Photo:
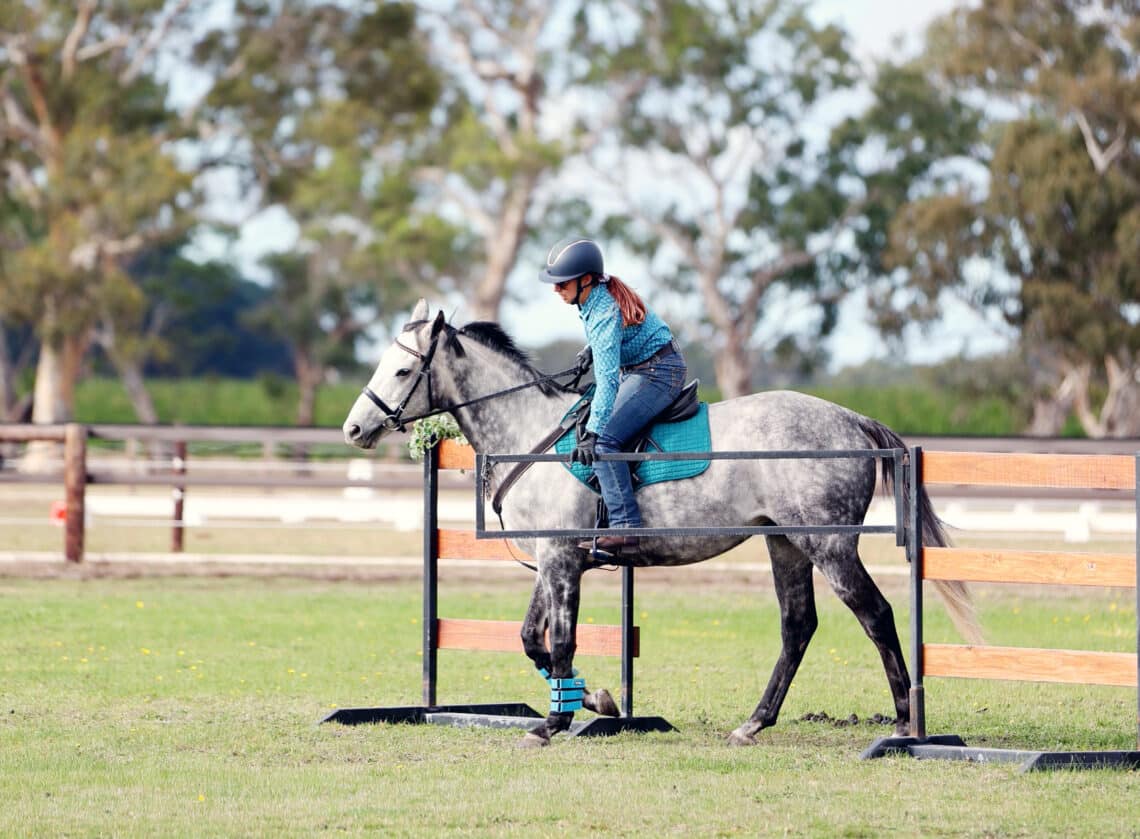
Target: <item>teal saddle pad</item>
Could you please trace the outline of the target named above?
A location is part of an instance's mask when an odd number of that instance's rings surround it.
[[[699,410],[692,418],[679,422],[655,424],[648,431],[649,442],[645,452],[709,452],[711,448],[707,403],[700,403]],[[710,464],[710,460],[671,460],[667,461],[644,461],[633,464],[633,479],[635,491],[649,484],[694,477],[706,471]],[[569,454],[575,447],[575,429],[571,428],[555,443],[554,451],[560,454]],[[587,485],[593,473],[592,467],[577,463],[564,463],[574,476]]]

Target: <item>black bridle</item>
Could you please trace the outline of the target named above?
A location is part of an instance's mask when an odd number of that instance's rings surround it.
[[[361,392],[386,415],[382,426],[405,433],[408,424],[424,418],[450,412],[527,388],[540,385],[573,374],[578,375],[573,384],[565,385],[570,389],[574,388],[586,371],[583,367],[577,366],[514,386],[459,403],[433,408],[433,396],[431,372],[431,364],[437,349],[441,332],[436,332],[427,350],[423,353],[396,340],[395,345],[422,361],[421,367],[410,389],[394,410],[366,385]],[[404,411],[421,382],[426,380],[429,411],[422,414],[404,417]],[[448,326],[449,334],[463,333]]]

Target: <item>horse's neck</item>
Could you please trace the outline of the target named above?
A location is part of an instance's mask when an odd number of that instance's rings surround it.
[[[470,444],[480,453],[524,453],[529,451],[556,425],[570,405],[572,394],[561,396],[547,396],[536,386],[492,398],[453,412],[459,426]],[[532,377],[509,361],[480,359],[477,363],[485,370],[494,369],[497,375],[488,376],[459,374],[452,377],[447,386],[447,397],[454,404],[479,398],[529,381]],[[485,365],[499,365],[495,369]]]

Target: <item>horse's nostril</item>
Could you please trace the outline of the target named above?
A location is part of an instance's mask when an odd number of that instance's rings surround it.
[[[350,439],[357,439],[361,434],[361,430],[360,426],[355,424],[348,427],[348,432]]]

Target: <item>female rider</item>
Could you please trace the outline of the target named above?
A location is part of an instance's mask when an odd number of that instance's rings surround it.
[[[605,273],[602,253],[597,243],[584,237],[560,241],[551,250],[539,279],[552,285],[564,302],[578,306],[588,342],[583,354],[592,353],[596,387],[585,435],[573,450],[572,461],[592,466],[609,514],[609,527],[615,529],[642,527],[642,520],[632,487],[629,461],[596,460],[596,454],[616,453],[678,397],[685,380],[686,364],[668,326],[644,304],[639,295],[618,278]],[[603,557],[637,554],[640,550],[638,537],[615,534],[580,543],[579,547]]]

